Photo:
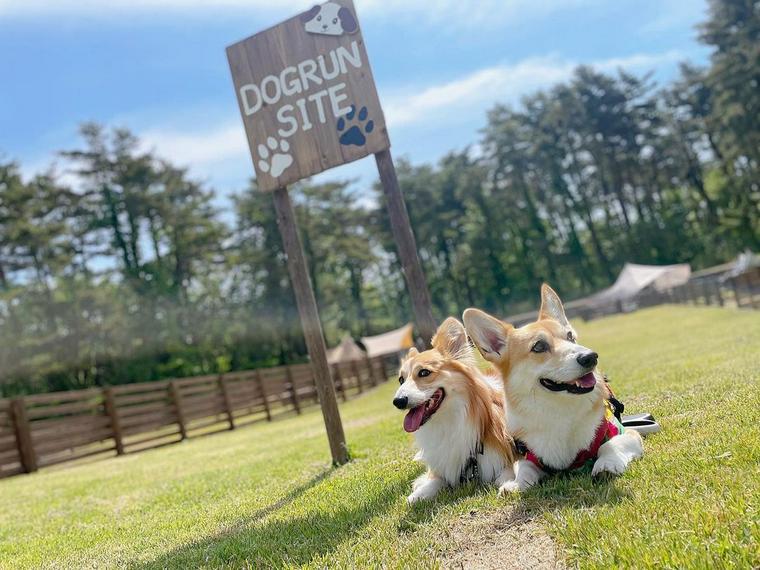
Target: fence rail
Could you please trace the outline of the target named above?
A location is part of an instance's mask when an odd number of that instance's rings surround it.
[[[43,467],[100,455],[120,455],[171,444],[199,435],[232,429],[256,421],[271,421],[280,415],[293,412],[300,414],[304,408],[319,403],[311,364],[296,365],[204,376],[27,396],[0,400],[0,478],[35,471]],[[395,371],[387,358],[379,357],[331,365],[337,394],[344,401],[387,379]]]
[[[620,301],[592,308],[580,308],[568,316],[576,316],[588,320],[611,314],[624,313],[643,308],[664,304],[687,304],[697,306],[709,306],[732,307],[742,309],[760,309],[760,268],[754,268],[733,277],[720,276],[693,279],[680,286],[663,290],[647,289],[632,300],[624,302]]]

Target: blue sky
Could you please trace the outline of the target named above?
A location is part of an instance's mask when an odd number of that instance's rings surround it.
[[[220,190],[222,196],[243,188],[253,171],[231,82],[224,47],[310,7],[315,2],[287,0],[0,0],[0,155],[19,161],[26,176],[55,162],[55,150],[78,147],[77,124],[89,120],[131,128],[147,145]],[[620,66],[637,73],[652,71],[660,84],[675,76],[678,61],[706,62],[709,52],[697,42],[694,26],[705,18],[706,4],[701,0],[487,0],[467,2],[451,0],[355,0],[396,157],[404,155],[414,162],[434,161],[447,151],[476,143],[488,109],[497,102],[516,103],[524,95],[568,78],[574,65],[585,63],[610,72]],[[317,179],[358,178],[360,187],[375,180],[374,160],[369,158],[321,174]]]

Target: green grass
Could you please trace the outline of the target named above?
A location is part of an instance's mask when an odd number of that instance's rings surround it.
[[[390,406],[393,381],[341,408],[354,461],[339,469],[328,468],[328,448],[317,409],[298,417],[195,440],[157,450],[0,481],[0,568],[76,567],[154,568],[303,566],[312,567],[427,567],[439,565],[440,557],[451,545],[446,531],[460,515],[476,510],[480,516],[510,508],[537,517],[561,548],[570,564],[585,567],[760,567],[760,516],[758,512],[760,449],[760,313],[669,306],[578,325],[583,344],[597,349],[616,391],[631,412],[649,410],[657,416],[665,429],[645,441],[645,456],[620,478],[593,484],[587,475],[557,476],[519,498],[498,499],[493,488],[468,488],[446,492],[431,504],[408,508],[403,499],[422,467],[412,462],[412,440],[401,430],[402,415]]]

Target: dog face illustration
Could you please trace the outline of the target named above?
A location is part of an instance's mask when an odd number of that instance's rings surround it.
[[[345,33],[354,33],[359,29],[355,18],[349,9],[334,2],[327,2],[323,4],[315,6],[308,11],[301,15],[301,19],[305,24],[305,30],[310,33],[318,34],[339,36]]]

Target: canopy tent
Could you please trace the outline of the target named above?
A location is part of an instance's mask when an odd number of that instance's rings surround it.
[[[413,339],[413,325],[409,323],[399,328],[376,336],[364,337],[361,340],[365,347],[368,355],[372,357],[395,353],[411,348],[414,344]]]
[[[328,362],[332,364],[340,362],[354,361],[366,358],[367,354],[350,336],[345,336],[337,346],[328,350],[327,355]]]
[[[691,267],[687,264],[680,264],[660,266],[626,263],[614,284],[610,287],[581,300],[586,305],[599,305],[627,301],[635,297],[644,290],[650,287],[660,291],[681,285],[687,282],[691,274]]]

